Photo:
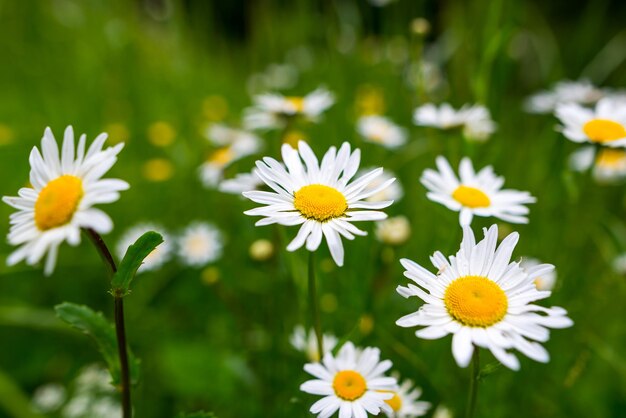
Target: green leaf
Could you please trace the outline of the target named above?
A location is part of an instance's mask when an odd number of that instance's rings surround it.
[[[133,244],[128,248],[112,280],[112,294],[117,297],[121,297],[126,296],[129,292],[131,283],[137,271],[145,259],[157,246],[163,242],[163,238],[158,232],[150,231],[143,235]]]
[[[181,413],[175,418],[217,418],[213,413],[209,413],[202,411],[198,411],[200,412],[186,413]]]
[[[87,335],[95,341],[101,354],[106,362],[112,378],[112,384],[117,387],[120,383],[120,368],[116,336],[114,326],[105,318],[101,312],[96,312],[86,306],[65,302],[55,306],[55,310],[59,318],[81,332]],[[134,357],[128,348],[129,367],[130,379],[132,384],[136,384],[138,380],[139,370],[139,360]]]

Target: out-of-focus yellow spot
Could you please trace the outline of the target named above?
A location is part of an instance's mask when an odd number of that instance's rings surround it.
[[[201,274],[201,278],[203,283],[207,285],[212,285],[216,283],[220,280],[220,272],[218,268],[213,266],[211,266],[204,269]]]
[[[359,322],[359,329],[362,335],[369,335],[372,331],[374,327],[374,319],[371,315],[367,314],[365,314],[360,317]]]
[[[174,170],[173,164],[169,160],[161,158],[156,158],[148,161],[143,165],[143,176],[148,180],[154,182],[160,182],[165,181],[169,179],[173,176]]]
[[[115,144],[123,142],[127,143],[130,137],[130,133],[128,129],[124,124],[120,123],[110,123],[105,127],[105,131],[108,135],[108,143]]]
[[[215,151],[211,154],[207,160],[207,162],[223,167],[230,163],[234,157],[234,153],[230,147],[226,146],[227,147],[220,148]]]
[[[599,151],[599,153],[596,159],[596,165],[603,168],[620,168],[626,165],[626,151],[621,149],[605,148]]]
[[[593,142],[602,143],[609,142],[620,139],[626,138],[626,128],[621,123],[606,119],[594,119],[589,121],[583,126],[583,130],[587,137]]]
[[[431,28],[430,22],[424,18],[419,17],[411,20],[411,31],[415,34],[421,36],[425,36],[430,32]]]
[[[249,252],[250,257],[254,260],[259,261],[266,261],[270,259],[273,255],[274,251],[274,246],[271,241],[264,239],[260,239],[253,242],[250,247]]]
[[[0,146],[9,144],[13,141],[14,137],[14,133],[10,127],[4,124],[0,123]]]
[[[334,271],[337,267],[336,263],[330,258],[326,258],[320,261],[320,268],[322,272],[327,273]]]
[[[392,393],[393,397],[384,401],[391,407],[394,412],[399,412],[402,406],[402,400],[398,394],[397,392],[386,390],[380,390],[377,392],[388,393]]]
[[[330,313],[335,312],[338,306],[338,302],[337,299],[335,295],[331,293],[324,293],[320,298],[320,306],[321,310],[327,313]]]
[[[44,231],[64,225],[71,221],[80,201],[84,194],[81,178],[71,175],[63,175],[49,182],[40,192],[34,206],[34,217],[36,226],[39,230]]]
[[[305,98],[292,96],[293,97],[287,97],[286,100],[292,105],[295,110],[296,113],[302,113],[304,110],[304,99]]]
[[[204,99],[202,103],[202,113],[204,118],[210,121],[220,121],[226,118],[229,112],[228,102],[223,97],[216,95],[212,95]]]
[[[302,140],[302,141],[306,141],[307,139],[306,135],[302,132],[297,130],[290,130],[283,136],[282,141],[290,146],[295,149],[298,149],[298,142]]]
[[[358,87],[355,105],[356,114],[360,116],[369,115],[380,115],[384,113],[385,109],[385,101],[383,91],[379,87],[367,84]]]
[[[149,140],[154,146],[161,147],[165,147],[173,143],[176,136],[176,132],[172,126],[168,123],[163,121],[157,121],[149,126],[147,134]]]
[[[484,192],[479,189],[472,187],[461,185],[453,192],[452,197],[464,206],[466,207],[473,208],[489,207],[491,202],[488,196]]]

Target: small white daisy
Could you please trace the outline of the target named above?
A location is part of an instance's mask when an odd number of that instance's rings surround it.
[[[219,184],[219,190],[226,193],[241,195],[244,191],[256,190],[265,184],[258,174],[258,170],[255,168],[249,173],[240,173],[230,179],[222,180]]]
[[[277,94],[263,94],[254,97],[254,103],[253,107],[246,109],[244,116],[244,124],[247,129],[257,130],[258,129],[266,129],[283,128],[290,117],[300,116],[310,121],[317,121],[323,112],[333,105],[335,100],[333,94],[329,91],[323,88],[319,88],[303,97],[291,96],[285,96]]]
[[[603,97],[603,92],[587,80],[573,81],[564,80],[555,84],[552,90],[545,90],[537,93],[529,97],[524,104],[525,110],[531,113],[550,113],[554,111],[558,105],[565,103],[592,104]]]
[[[172,258],[172,246],[171,239],[162,226],[149,223],[142,223],[129,228],[118,241],[116,247],[116,252],[119,258],[122,259],[129,246],[135,243],[137,239],[147,232],[152,231],[156,231],[163,236],[164,241],[160,244],[145,258],[143,264],[138,268],[138,273],[149,271],[157,270],[168,261]]]
[[[400,245],[406,242],[410,236],[411,232],[411,228],[409,220],[404,216],[397,216],[395,217],[391,217],[376,224],[376,236],[379,241],[389,245]]]
[[[612,148],[602,147],[598,149],[594,146],[585,146],[572,153],[569,158],[569,165],[572,170],[582,172],[592,168],[592,174],[595,180],[599,183],[613,183],[626,179],[626,150],[619,148]]]
[[[282,147],[282,155],[284,166],[273,158],[266,157],[261,161],[257,161],[258,174],[273,191],[252,191],[243,193],[245,197],[264,206],[243,212],[251,216],[263,216],[255,225],[260,226],[277,223],[288,226],[301,225],[298,234],[287,247],[287,251],[294,251],[306,244],[307,251],[316,251],[324,236],[336,265],[343,266],[344,252],[341,238],[354,239],[355,235],[366,235],[366,232],[355,227],[351,222],[366,221],[376,221],[384,219],[388,216],[379,210],[389,206],[393,201],[367,202],[365,199],[378,193],[390,185],[395,179],[390,179],[375,188],[367,188],[382,172],[382,167],[351,181],[359,167],[360,153],[358,149],[351,152],[349,143],[345,143],[338,149],[332,147],[326,152],[320,163],[310,147],[301,140],[297,151],[286,143]]]
[[[196,222],[189,225],[177,239],[177,246],[179,258],[184,265],[197,267],[201,267],[207,264],[215,261],[221,257],[223,248],[223,240],[222,233],[214,225],[204,222]]]
[[[220,145],[220,147],[212,152],[204,163],[199,168],[200,179],[205,187],[213,188],[219,185],[223,177],[224,171],[229,165],[238,160],[258,152],[261,148],[261,140],[256,136],[244,131],[235,130],[221,125],[213,125],[213,134],[211,137],[215,145]]]
[[[41,152],[35,146],[31,151],[29,161],[31,166],[30,175],[31,187],[21,188],[18,192],[19,197],[3,197],[3,202],[19,210],[10,216],[11,229],[8,235],[8,242],[20,247],[7,258],[7,265],[13,265],[25,259],[28,265],[36,264],[47,254],[44,271],[47,276],[54,271],[59,245],[65,241],[74,246],[79,245],[81,228],[90,228],[101,234],[109,233],[114,225],[107,214],[92,207],[97,204],[112,203],[119,199],[119,192],[130,188],[127,182],[117,179],[102,179],[102,176],[117,162],[117,155],[124,146],[121,144],[102,150],[107,134],[99,134],[85,153],[86,135],[82,134],[75,149],[73,128],[69,125],[65,131],[62,147],[60,151],[50,128],[46,128],[41,143]]]
[[[609,98],[604,98],[598,101],[598,102],[593,110],[574,103],[569,103],[559,104],[556,109],[555,114],[563,125],[560,129],[567,138],[574,142],[581,143],[585,142],[598,144],[610,147],[626,147],[626,107],[622,101],[616,100]]]
[[[308,333],[302,325],[299,325],[295,327],[293,332],[290,337],[290,344],[297,350],[304,353],[309,361],[314,362],[319,362],[321,358],[319,354],[316,335],[312,328]],[[338,339],[333,335],[327,334],[323,334],[322,338],[325,354],[331,352],[338,343]]]
[[[418,401],[418,400],[422,393],[421,387],[414,387],[414,384],[411,380],[407,379],[402,382],[397,390],[392,392],[393,396],[392,398],[385,401],[392,409],[392,412],[387,414],[390,418],[413,418],[425,415],[431,406],[430,402]],[[395,372],[391,375],[400,381],[399,377]]]
[[[463,158],[459,166],[460,179],[456,176],[447,160],[440,156],[435,160],[439,171],[425,169],[420,181],[429,191],[426,196],[431,200],[442,204],[451,210],[460,212],[460,226],[470,225],[474,215],[486,217],[492,216],[513,223],[528,223],[527,215],[529,211],[525,204],[533,203],[537,200],[527,192],[508,189],[501,189],[505,179],[495,175],[491,166],[487,166],[476,173],[469,158]]]
[[[427,103],[415,109],[413,116],[414,123],[419,126],[425,126],[443,129],[450,129],[462,126],[465,122],[465,117],[463,108],[457,111],[448,103],[442,103],[439,107],[436,105],[431,103]]]
[[[541,275],[536,277],[534,282],[538,290],[542,291],[546,290],[548,291],[552,291],[556,282],[557,277],[556,268],[546,272]],[[519,264],[521,268],[525,270],[527,274],[534,275],[534,269],[543,269],[545,265],[541,263],[538,259],[534,258],[522,258]]]
[[[364,137],[366,141],[378,144],[390,149],[398,148],[406,143],[407,139],[407,134],[406,130],[400,127],[387,118],[376,115],[370,115],[359,118],[357,125],[357,130],[360,135]]]
[[[526,271],[515,262],[510,262],[511,256],[519,238],[517,233],[510,234],[497,246],[498,228],[494,225],[485,231],[485,238],[477,244],[470,227],[463,227],[463,241],[457,254],[447,259],[438,251],[430,258],[437,271],[435,275],[409,259],[402,259],[401,263],[406,270],[404,275],[416,283],[397,287],[397,292],[405,298],[416,296],[425,302],[417,311],[401,318],[395,323],[402,327],[424,327],[416,332],[417,337],[427,339],[437,339],[453,333],[452,353],[459,366],[465,367],[469,364],[475,347],[488,348],[498,360],[513,370],[519,369],[519,360],[510,350],[514,349],[537,361],[548,362],[550,354],[537,342],[546,342],[549,338],[549,328],[565,328],[574,324],[561,307],[547,308],[530,303],[549,297],[552,292],[538,290],[534,281],[553,269],[553,265],[543,264]]]
[[[464,121],[463,134],[468,140],[480,142],[486,141],[495,131],[497,127],[496,123],[491,118],[490,112],[486,107],[479,105],[474,105],[463,110],[461,110]]]
[[[317,379],[304,382],[300,387],[302,391],[311,394],[324,396],[310,407],[310,413],[317,414],[317,418],[327,418],[339,411],[339,418],[364,418],[368,414],[377,415],[381,412],[391,413],[392,409],[385,401],[393,397],[392,391],[397,390],[397,382],[395,378],[385,376],[384,373],[391,368],[392,364],[389,360],[380,361],[380,349],[369,347],[358,351],[350,341],[341,347],[335,358],[330,352],[325,354],[322,363],[309,363],[304,366],[304,370]]]

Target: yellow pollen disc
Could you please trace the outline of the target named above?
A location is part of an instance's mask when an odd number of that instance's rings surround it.
[[[84,193],[81,179],[71,175],[64,175],[49,182],[40,192],[34,207],[34,212],[35,223],[38,229],[42,231],[48,230],[69,223],[72,218]]]
[[[287,97],[286,100],[295,108],[296,112],[300,113],[304,111],[304,98],[300,97]]]
[[[452,193],[452,197],[464,206],[467,207],[472,208],[489,207],[491,203],[489,197],[485,193],[477,188],[461,185]]]
[[[353,401],[358,399],[363,396],[367,389],[367,385],[364,377],[358,372],[350,370],[345,370],[339,372],[336,374],[332,385],[336,395],[341,399],[348,401]]]
[[[613,149],[607,148],[601,150],[596,160],[596,165],[607,168],[617,168],[626,164],[626,152],[622,150],[618,149]]]
[[[304,217],[322,222],[342,216],[348,208],[347,202],[345,196],[337,190],[328,186],[317,184],[313,184],[302,187],[294,195],[294,206]]]
[[[388,393],[392,393],[393,397],[384,401],[391,407],[394,412],[397,412],[401,409],[402,405],[402,400],[398,394],[396,392],[388,390],[379,390],[378,392]]]
[[[224,147],[217,150],[210,156],[208,160],[210,163],[214,163],[223,166],[231,162],[234,156],[232,150],[228,147]]]
[[[457,321],[467,326],[476,327],[488,327],[502,320],[507,312],[508,304],[507,296],[500,286],[488,278],[480,276],[464,276],[453,281],[448,287],[444,295],[444,303],[449,314]]]
[[[583,126],[583,130],[587,137],[593,142],[603,143],[621,139],[626,137],[626,129],[621,123],[606,119],[594,119],[589,121]]]

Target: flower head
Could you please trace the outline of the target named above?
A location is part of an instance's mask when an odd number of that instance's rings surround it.
[[[382,167],[351,181],[359,167],[360,157],[360,150],[351,151],[348,143],[344,143],[339,149],[332,147],[327,151],[320,163],[311,149],[306,143],[301,141],[297,151],[285,143],[282,147],[283,165],[272,158],[266,157],[261,161],[257,161],[258,175],[273,191],[251,191],[243,193],[245,197],[264,206],[246,211],[247,215],[264,217],[255,224],[261,226],[275,223],[288,226],[300,225],[299,232],[287,247],[287,251],[294,251],[306,244],[308,251],[316,251],[324,236],[334,260],[339,266],[343,265],[344,251],[341,238],[354,239],[355,235],[366,235],[366,232],[355,227],[351,222],[383,220],[387,215],[378,210],[390,205],[393,201],[371,202],[364,201],[369,197],[378,193],[392,183],[395,179],[390,179],[374,188],[367,188],[382,172]]]
[[[547,90],[541,91],[529,97],[524,104],[526,111],[533,113],[551,113],[561,104],[566,103],[593,104],[603,96],[603,92],[587,80],[574,81],[564,80],[555,84],[551,90]]]
[[[566,328],[573,324],[566,311],[559,307],[547,308],[530,303],[549,297],[552,292],[538,290],[534,281],[554,269],[554,265],[544,264],[525,270],[510,258],[520,236],[516,233],[509,234],[497,247],[498,227],[494,225],[485,231],[485,238],[477,244],[472,231],[469,227],[463,227],[463,241],[457,254],[447,259],[438,251],[430,259],[439,272],[435,275],[409,259],[402,259],[401,263],[405,269],[405,276],[414,282],[405,287],[398,285],[397,292],[406,298],[416,296],[426,302],[417,311],[399,319],[396,323],[403,327],[424,326],[415,334],[418,338],[437,339],[453,333],[452,351],[458,366],[465,367],[469,364],[475,346],[489,349],[498,360],[513,370],[519,369],[519,360],[510,350],[514,349],[537,361],[544,362],[549,361],[549,354],[539,343],[549,340],[549,328]]]
[[[391,408],[392,412],[386,414],[391,418],[413,418],[425,415],[431,406],[429,402],[420,401],[418,400],[422,393],[421,388],[415,386],[411,380],[405,379],[396,391],[392,391],[393,397],[385,401]],[[392,376],[399,380],[399,376],[394,372]]]
[[[323,398],[314,403],[310,409],[310,413],[317,414],[318,418],[328,418],[338,411],[341,418],[359,418],[366,417],[368,413],[376,416],[382,411],[390,414],[393,410],[385,401],[393,397],[392,391],[397,390],[397,382],[395,378],[385,376],[384,373],[391,368],[392,364],[389,360],[380,361],[380,349],[369,347],[358,351],[350,341],[341,347],[336,357],[327,352],[321,363],[308,363],[303,368],[317,379],[307,381],[300,386],[300,390],[307,393],[323,396]]]
[[[119,192],[130,188],[127,182],[116,179],[102,179],[102,176],[117,162],[117,155],[123,147],[122,143],[110,148],[103,149],[107,134],[100,134],[86,151],[86,136],[82,134],[75,149],[74,134],[72,127],[68,126],[65,131],[62,147],[60,151],[51,130],[47,127],[41,142],[41,152],[36,146],[32,149],[29,159],[31,167],[30,174],[31,187],[21,188],[18,192],[19,197],[3,197],[3,201],[18,210],[10,216],[11,229],[8,235],[9,243],[20,247],[7,258],[7,265],[13,265],[25,259],[28,265],[36,264],[47,254],[44,272],[47,276],[54,271],[59,245],[65,241],[74,246],[80,243],[80,228],[90,228],[99,233],[107,233],[112,230],[113,224],[109,216],[99,209],[92,208],[95,204],[112,203],[119,199]]]
[[[223,247],[223,240],[221,232],[213,225],[205,222],[196,222],[189,225],[178,238],[177,243],[178,254],[179,258],[185,265],[197,267],[201,267],[216,260],[221,256]]]
[[[449,129],[462,128],[464,134],[468,140],[481,141],[485,141],[496,129],[496,124],[491,118],[490,112],[486,107],[477,104],[473,105],[465,105],[456,111],[449,103],[444,103],[439,106],[429,103],[415,109],[413,117],[415,124],[419,126],[427,126],[447,130]]]
[[[491,166],[486,167],[475,173],[470,158],[463,158],[459,166],[460,179],[456,176],[447,160],[440,156],[435,160],[439,171],[425,169],[420,181],[429,190],[427,197],[431,200],[442,204],[451,210],[460,212],[460,222],[462,226],[471,224],[473,216],[493,216],[512,223],[528,223],[526,216],[529,211],[525,204],[533,203],[537,200],[527,192],[507,189],[502,190],[504,179],[495,175]]]
[[[561,104],[556,107],[555,115],[563,125],[560,129],[562,130],[564,136],[574,142],[583,143],[593,143],[609,147],[626,147],[626,108],[623,101],[618,100],[607,97],[599,100],[593,110],[575,103],[567,103]]]
[[[383,147],[392,149],[397,148],[405,144],[407,140],[407,131],[395,124],[389,119],[382,116],[374,115],[368,115],[360,117],[357,124],[357,129],[359,133],[366,141],[381,145]]]
[[[299,325],[295,327],[293,332],[290,337],[290,344],[297,350],[304,353],[309,361],[314,362],[319,362],[322,357],[319,353],[317,343],[317,339],[313,328],[308,333],[303,326]],[[331,352],[337,344],[338,340],[334,335],[324,334],[323,337],[323,342],[324,354]]]

